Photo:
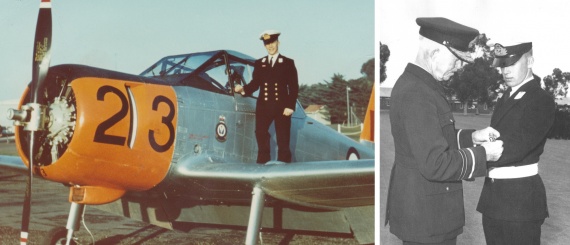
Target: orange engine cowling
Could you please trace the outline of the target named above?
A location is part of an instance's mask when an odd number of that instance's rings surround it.
[[[112,79],[91,77],[82,77],[74,80],[67,85],[60,86],[61,91],[48,100],[46,130],[42,131],[40,150],[36,156],[41,166],[34,167],[36,174],[50,180],[66,184],[71,186],[70,201],[87,204],[100,204],[113,201],[121,197],[128,190],[146,190],[155,186],[164,179],[169,169],[174,150],[177,116],[177,102],[174,90],[169,86]],[[26,134],[21,129],[16,131],[18,151],[28,166]],[[26,103],[25,95],[21,104]]]

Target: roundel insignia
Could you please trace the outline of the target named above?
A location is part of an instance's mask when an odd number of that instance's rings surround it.
[[[220,116],[219,118],[219,122],[217,123],[215,128],[216,132],[216,139],[221,142],[225,142],[227,138],[227,127],[225,122],[225,118],[224,116]]]

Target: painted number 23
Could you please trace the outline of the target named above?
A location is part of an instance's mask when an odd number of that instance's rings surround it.
[[[97,100],[101,101],[105,101],[105,96],[109,93],[113,94],[119,98],[121,102],[121,107],[118,112],[99,124],[95,132],[94,142],[117,145],[124,146],[127,141],[127,137],[107,134],[106,131],[128,115],[129,107],[129,102],[123,92],[116,88],[111,86],[101,86],[97,92]],[[161,123],[167,127],[169,132],[169,137],[166,143],[161,145],[155,140],[155,131],[151,129],[148,133],[149,141],[150,144],[153,149],[158,152],[163,152],[168,150],[174,142],[174,129],[173,120],[175,115],[173,102],[165,96],[159,95],[154,98],[152,105],[152,110],[157,112],[159,104],[163,103],[167,105],[169,109],[168,115],[162,117]],[[133,134],[133,117],[131,112],[128,136],[129,143]]]

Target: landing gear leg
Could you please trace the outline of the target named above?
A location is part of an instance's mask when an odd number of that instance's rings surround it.
[[[264,193],[259,186],[254,186],[252,194],[253,194],[248,225],[245,244],[248,245],[254,245],[257,243],[257,239],[259,235],[260,226],[261,226],[262,215],[264,207]]]
[[[72,201],[70,211],[66,227],[67,229],[67,234],[66,245],[69,245],[73,239],[73,235],[74,231],[78,231],[80,227],[80,218],[82,217],[85,206],[85,204],[80,204],[73,202]]]

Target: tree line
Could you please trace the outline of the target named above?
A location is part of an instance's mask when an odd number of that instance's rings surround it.
[[[309,85],[300,85],[298,99],[304,107],[311,105],[326,105],[328,112],[325,116],[325,119],[329,120],[334,124],[347,122],[347,88],[349,88],[349,103],[353,113],[362,121],[364,119],[370,96],[374,79],[374,58],[364,63],[360,71],[363,76],[357,79],[345,79],[343,75],[339,74],[334,74],[329,81],[325,81],[321,83]]]

